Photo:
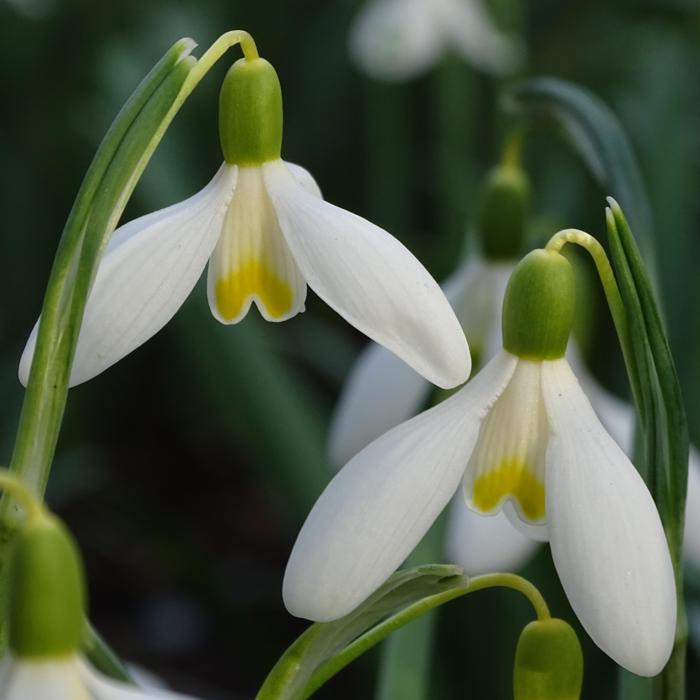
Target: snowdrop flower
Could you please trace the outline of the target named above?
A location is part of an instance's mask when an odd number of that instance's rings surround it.
[[[146,691],[108,678],[93,668],[79,650],[85,621],[84,584],[80,556],[70,534],[57,519],[45,512],[42,506],[30,504],[29,518],[16,537],[10,560],[8,632],[10,649],[0,663],[0,700],[189,700],[184,696],[155,689]]]
[[[557,252],[539,250],[529,254],[517,267],[508,285],[503,310],[503,349],[473,380],[446,401],[387,432],[355,456],[330,482],[307,518],[291,553],[283,586],[284,603],[292,614],[314,620],[332,620],[348,613],[377,588],[403,562],[463,482],[464,496],[470,508],[487,516],[502,509],[530,538],[549,539],[554,562],[570,603],[590,637],[619,664],[639,675],[653,676],[663,668],[672,650],[676,616],[676,594],[672,565],[662,525],[649,491],[627,456],[603,428],[564,356],[573,314],[574,282],[569,262]]]
[[[208,262],[208,298],[213,315],[224,324],[240,322],[254,303],[267,321],[284,321],[304,310],[307,284],[352,325],[393,352],[431,382],[445,388],[464,383],[470,371],[469,351],[461,327],[442,291],[420,262],[390,234],[360,217],[324,201],[312,176],[301,167],[281,160],[282,104],[280,85],[274,68],[262,58],[244,58],[235,63],[223,83],[220,101],[220,129],[224,163],[206,188],[187,200],[127,223],[114,233],[98,269],[84,315],[71,377],[72,386],[94,377],[150,338],[171,319],[194,287]],[[19,377],[26,385],[36,342],[36,326],[21,357]]]
[[[512,72],[520,63],[522,50],[515,40],[505,36],[496,28],[480,0],[368,0],[358,15],[351,29],[349,40],[350,55],[359,67],[372,77],[389,81],[405,81],[426,72],[437,63],[448,50],[455,50],[468,62],[481,69],[498,74]]]

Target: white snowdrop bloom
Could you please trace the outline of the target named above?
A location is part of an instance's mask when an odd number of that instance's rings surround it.
[[[469,63],[485,71],[501,74],[511,72],[517,68],[522,58],[522,48],[516,40],[508,37],[497,29],[480,0],[368,0],[358,14],[349,34],[349,47],[351,56],[361,70],[373,77],[388,81],[401,81],[408,80],[428,71],[450,50],[456,51]]]
[[[619,664],[639,675],[656,675],[665,665],[673,645],[676,616],[676,593],[671,561],[662,525],[649,491],[630,460],[602,426],[564,356],[573,314],[573,277],[567,260],[557,253],[535,250],[518,265],[509,284],[504,304],[503,348],[471,382],[440,404],[387,432],[355,456],[332,480],[311,511],[295,543],[285,575],[283,595],[290,613],[314,620],[333,620],[351,611],[389,577],[419,541],[462,483],[465,501],[475,511],[488,516],[502,509],[527,536],[550,541],[553,560],[569,601],[591,638]]]
[[[0,665],[0,700],[195,700],[190,697],[158,689],[143,690],[133,686],[111,680],[95,670],[78,654],[60,658],[50,658],[44,659],[20,658],[8,653]]]
[[[208,298],[213,315],[224,324],[238,323],[254,303],[267,321],[284,321],[304,310],[307,285],[352,325],[393,352],[431,382],[446,388],[463,383],[470,373],[470,355],[463,331],[442,290],[418,260],[395,238],[369,221],[324,201],[314,180],[302,167],[281,161],[282,119],[281,91],[276,73],[270,64],[260,59],[240,59],[228,73],[221,92],[220,129],[225,162],[204,190],[180,203],[127,223],[115,231],[99,266],[85,310],[71,376],[72,386],[94,377],[150,338],[171,319],[196,284],[208,262]],[[20,359],[20,381],[27,382],[36,340],[36,326]]]

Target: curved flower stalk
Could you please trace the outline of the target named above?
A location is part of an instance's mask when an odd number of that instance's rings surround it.
[[[506,36],[497,29],[480,0],[368,0],[357,16],[349,35],[350,54],[358,67],[372,77],[388,81],[402,81],[412,79],[429,70],[450,50],[457,51],[468,63],[488,72],[500,74],[513,72],[522,60],[522,48],[515,39]]]
[[[208,262],[208,299],[213,314],[221,323],[235,324],[244,318],[253,302],[267,321],[284,321],[304,310],[307,284],[352,325],[393,352],[433,383],[448,389],[465,381],[470,371],[469,349],[458,321],[436,282],[419,262],[399,241],[367,220],[324,201],[316,183],[305,169],[281,160],[282,124],[282,92],[273,66],[256,55],[236,61],[223,83],[220,102],[220,133],[225,162],[205,189],[182,202],[130,222],[116,230],[102,259],[87,302],[71,376],[71,386],[93,378],[150,338],[170,320],[195,286]],[[20,359],[20,380],[26,384],[36,341],[36,326]]]
[[[662,525],[649,491],[627,456],[604,429],[564,357],[573,314],[573,278],[567,259],[550,251],[534,251],[521,262],[511,278],[504,303],[504,348],[473,380],[446,401],[391,430],[360,452],[337,474],[314,506],[297,539],[286,570],[283,594],[291,614],[316,620],[332,620],[350,611],[378,587],[407,556],[463,482],[464,499],[474,511],[487,515],[502,510],[530,538],[549,540],[555,565],[572,607],[593,640],[619,664],[639,675],[655,676],[667,662],[673,645],[676,614],[676,595],[672,565]]]

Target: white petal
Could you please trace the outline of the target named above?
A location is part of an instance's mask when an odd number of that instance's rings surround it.
[[[84,382],[100,373],[148,340],[172,318],[196,284],[221,232],[221,224],[235,186],[236,168],[224,165],[202,191],[180,203],[129,222],[115,231],[101,261],[87,302],[71,375],[71,386]],[[26,385],[39,327],[35,326],[22,355],[19,371],[20,381]]]
[[[545,494],[545,452],[549,437],[549,429],[541,389],[541,362],[518,359],[516,368],[509,384],[489,413],[481,428],[478,441],[466,470],[464,484],[465,498],[470,507],[481,513],[495,513],[508,502],[513,502],[522,521],[539,526],[546,522]]]
[[[632,457],[634,446],[635,414],[633,407],[628,403],[617,397],[602,387],[592,375],[586,366],[575,343],[570,341],[567,347],[566,357],[581,387],[593,406],[596,414],[607,431],[628,456]]]
[[[437,17],[430,3],[425,0],[369,0],[359,12],[349,34],[349,49],[351,57],[360,69],[375,78],[388,81],[403,81],[417,76],[433,66],[444,49],[445,41],[441,33]]]
[[[603,428],[565,360],[543,363],[543,390],[553,436],[547,454],[547,506],[553,559],[569,601],[584,627],[596,644],[619,664],[636,674],[647,676],[657,675],[666,663],[672,650],[676,619],[676,594],[670,557],[663,529],[655,505],[642,479],[622,450]]]
[[[329,450],[332,464],[339,467],[379,436],[413,416],[422,408],[431,390],[431,385],[419,374],[382,346],[371,343],[361,353],[346,381],[335,409],[329,431]]]
[[[333,479],[313,507],[295,543],[285,574],[283,594],[287,609],[294,615],[320,621],[336,619],[350,612],[380,586],[402,562],[420,540],[456,490],[478,432],[479,422],[508,381],[515,366],[515,358],[505,353],[498,357],[469,384],[449,399],[385,434],[353,458]]]
[[[502,348],[501,325],[502,306],[506,288],[515,265],[513,262],[501,262],[486,260],[478,254],[473,254],[453,273],[443,285],[443,289],[448,300],[452,306],[469,341],[473,356],[479,356],[482,365],[492,359]]]
[[[91,700],[196,700],[191,696],[185,696],[157,688],[141,689],[109,679],[94,669],[85,661],[79,661],[79,671],[85,685],[89,690]]]
[[[691,445],[690,449],[686,511],[683,551],[686,562],[690,565],[690,568],[700,572],[700,455],[695,447]]]
[[[323,198],[320,188],[315,180],[308,170],[297,164],[285,160],[284,163],[291,173],[298,184],[308,193],[320,199]]]
[[[506,36],[495,27],[484,6],[479,0],[430,0],[434,8],[434,12],[440,16],[441,26],[445,35],[454,47],[460,51],[468,62],[484,70],[495,73],[509,73],[514,71],[522,61],[522,47],[513,39]]]
[[[517,571],[528,561],[538,547],[538,542],[520,533],[511,523],[506,515],[502,511],[490,516],[479,515],[465,505],[462,493],[457,493],[451,504],[446,537],[446,553],[449,560],[463,567],[467,575],[473,576],[491,572]]]
[[[396,354],[430,381],[444,388],[451,388],[465,381],[470,371],[469,350],[459,323],[438,285],[415,257],[398,241],[385,231],[358,216],[309,195],[298,186],[283,163],[277,160],[262,166],[269,193],[275,207],[282,231],[297,263],[310,287],[327,303],[358,329]]]
[[[3,666],[0,676],[0,699],[5,700],[91,700],[83,684],[78,671],[76,659],[72,657],[58,660],[39,660],[33,661],[12,657]]]
[[[236,190],[223,224],[223,232],[212,255],[208,271],[208,299],[213,314],[221,323],[234,324],[243,319],[254,301],[264,319],[270,321],[284,321],[304,310],[306,283],[293,258],[281,232],[275,211],[267,194],[260,166],[239,167]]]

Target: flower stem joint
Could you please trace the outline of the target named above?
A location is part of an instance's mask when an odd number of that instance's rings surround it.
[[[517,646],[514,673],[514,700],[579,700],[583,676],[583,658],[580,643],[572,627],[562,620],[553,618],[531,622],[522,630]]]
[[[503,343],[506,350],[520,358],[537,361],[558,359],[564,356],[572,326],[575,302],[575,285],[573,271],[567,259],[559,253],[539,249],[531,252],[516,266],[507,287],[503,309]]]
[[[71,654],[80,647],[85,617],[85,591],[81,561],[73,538],[63,525],[51,515],[45,515],[26,525],[17,534],[10,559],[9,606],[9,647],[18,657],[31,658],[59,657]]]
[[[486,258],[492,260],[511,260],[519,255],[522,248],[527,220],[529,213],[531,195],[529,180],[526,174],[518,165],[502,164],[491,170],[487,178],[481,200],[478,230],[480,237],[481,251]]]
[[[276,71],[269,62],[261,58],[248,59],[242,58],[235,62],[226,75],[220,92],[219,105],[219,126],[221,147],[226,163],[234,165],[258,165],[264,162],[279,159],[281,154],[283,119],[281,87]]]

